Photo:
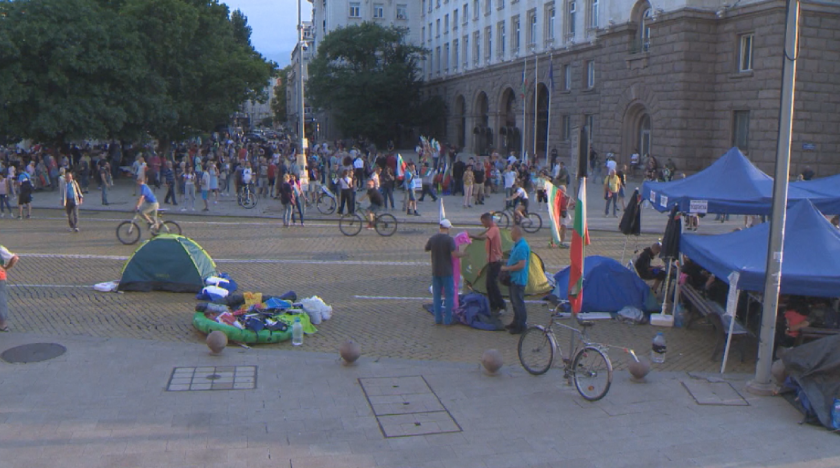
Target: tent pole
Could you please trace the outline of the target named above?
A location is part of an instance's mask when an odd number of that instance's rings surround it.
[[[736,319],[737,307],[741,291],[736,289],[734,305],[728,303],[726,313],[731,316],[728,332],[720,373],[724,375],[727,362],[732,339],[732,335]]]
[[[679,282],[680,276],[680,272],[679,268],[676,274],[677,279],[677,283],[675,286],[675,293],[673,303],[672,312],[672,316],[676,317],[676,308],[679,301],[681,291]],[[678,253],[679,265],[682,266],[684,261],[684,256],[680,253]],[[681,238],[685,231],[685,223],[681,223]]]
[[[670,276],[673,259],[669,259],[668,262],[667,274],[666,278],[666,282],[664,286],[665,288],[663,294],[663,301],[661,311],[661,315],[666,315],[666,304],[668,296],[668,292],[670,281]]]
[[[765,277],[764,300],[755,378],[747,383],[746,390],[759,395],[772,395],[775,389],[770,371],[773,360],[775,329],[783,259],[784,231],[786,220],[786,202],[788,194],[788,183],[794,106],[796,77],[796,65],[795,60],[799,52],[798,45],[799,0],[787,0],[785,43],[783,59],[783,73],[781,87],[780,112],[773,194],[772,212]]]

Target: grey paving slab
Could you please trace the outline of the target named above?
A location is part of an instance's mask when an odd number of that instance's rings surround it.
[[[701,380],[682,380],[683,385],[699,405],[736,406],[749,406],[749,404],[732,386],[729,382],[712,382]]]

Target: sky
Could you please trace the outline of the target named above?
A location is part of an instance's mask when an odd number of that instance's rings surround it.
[[[255,49],[268,59],[277,62],[282,68],[289,63],[291,53],[297,41],[297,10],[298,0],[220,0],[221,3],[227,4],[231,11],[238,9],[242,11],[247,18],[252,30],[251,42]],[[312,4],[306,0],[300,0],[303,8],[303,20],[308,21],[311,16]]]

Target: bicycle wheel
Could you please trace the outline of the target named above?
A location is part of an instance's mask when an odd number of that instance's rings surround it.
[[[124,221],[118,225],[116,229],[116,234],[119,241],[127,246],[135,243],[140,239],[141,233],[139,225],[132,221]]]
[[[181,235],[182,231],[180,225],[173,221],[169,220],[170,221],[164,221],[161,226],[159,230],[158,234],[162,233],[171,234]]]
[[[397,219],[393,215],[386,213],[376,216],[374,226],[376,231],[380,236],[388,237],[392,235],[396,232],[397,228]]]
[[[518,354],[520,362],[525,370],[533,375],[541,375],[547,372],[553,363],[555,346],[551,335],[547,332],[543,326],[534,326],[530,326],[521,334],[518,345]]]
[[[316,207],[321,214],[328,215],[334,213],[336,209],[336,202],[335,198],[327,196],[326,194],[320,194],[318,198]]]
[[[576,388],[583,398],[589,401],[597,401],[604,397],[607,393],[610,387],[612,379],[612,366],[608,356],[601,350],[595,347],[588,346],[579,350],[575,356],[573,363],[574,380]]]
[[[521,222],[521,226],[524,231],[528,233],[536,233],[542,226],[542,218],[536,213],[528,213],[527,217],[523,218]]]
[[[510,218],[507,213],[501,211],[491,212],[495,224],[501,229],[505,229],[509,228],[510,224]]]
[[[354,236],[358,235],[361,230],[363,226],[364,221],[361,216],[354,214],[349,214],[349,213],[342,216],[339,221],[339,228],[342,233],[346,236]]]
[[[220,194],[226,190],[227,186],[227,182],[226,178],[220,176],[218,179],[218,190]]]

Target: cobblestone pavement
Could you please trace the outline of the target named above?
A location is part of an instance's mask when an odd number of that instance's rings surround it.
[[[334,319],[321,325],[317,334],[306,339],[306,350],[333,352],[347,337],[359,341],[369,356],[472,362],[487,348],[499,348],[507,362],[515,362],[517,337],[501,332],[484,332],[461,326],[447,328],[433,327],[431,316],[420,307],[430,300],[428,255],[422,250],[426,240],[435,231],[432,226],[408,225],[392,238],[382,238],[368,230],[353,238],[342,237],[335,223],[320,222],[310,226],[284,229],[276,221],[250,218],[220,218],[213,220],[177,215],[170,217],[182,224],[185,234],[197,240],[216,260],[221,271],[230,272],[244,290],[278,294],[294,289],[300,298],[318,294],[335,307]],[[115,226],[123,218],[112,212],[84,214],[81,233],[69,233],[59,210],[39,210],[33,220],[0,220],[1,241],[24,258],[10,274],[12,327],[15,332],[134,338],[168,341],[199,342],[204,338],[192,328],[191,319],[195,301],[190,294],[153,293],[97,293],[90,287],[95,283],[118,279],[123,263],[136,247],[120,245],[115,236]],[[715,339],[710,327],[697,326],[691,330],[667,329],[668,359],[662,370],[715,371],[719,365],[709,359]],[[600,322],[591,334],[594,339],[647,352],[656,327]],[[547,249],[548,233],[544,230],[528,239],[553,273],[569,263],[568,250]],[[588,254],[620,257],[625,238],[617,233],[594,232]],[[549,314],[541,304],[529,303],[529,322],[545,323]],[[730,371],[750,372],[755,368],[749,352],[745,363],[730,360]],[[619,368],[629,359],[621,350],[610,353]],[[643,235],[637,242],[642,246],[656,237]],[[289,343],[266,346],[286,349]]]

